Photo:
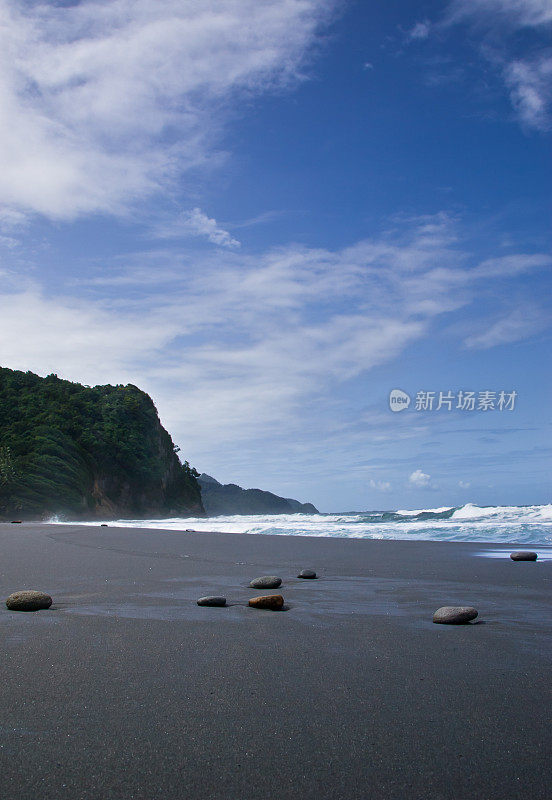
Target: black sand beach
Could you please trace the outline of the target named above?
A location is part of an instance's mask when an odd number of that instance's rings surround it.
[[[467,800],[549,799],[552,781],[550,717],[552,641],[551,589],[552,562],[529,563],[476,556],[487,548],[508,553],[516,546],[325,539],[210,533],[195,534],[115,528],[4,524],[0,525],[2,598],[19,589],[43,589],[55,598],[51,610],[29,613],[1,611],[3,654],[0,795],[12,799],[246,800],[265,797],[347,800],[366,798]],[[260,592],[246,588],[251,579],[268,573],[282,576],[286,611],[272,612],[247,608],[247,600]],[[433,625],[432,614],[441,605],[473,605],[480,611],[477,623],[464,626]],[[229,608],[199,608],[195,599],[206,594],[226,595]],[[321,577],[315,581],[295,578],[301,568],[314,568]]]

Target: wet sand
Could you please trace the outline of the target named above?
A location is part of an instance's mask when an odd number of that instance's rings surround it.
[[[552,642],[552,561],[513,563],[506,556],[518,546],[457,543],[401,542],[154,531],[118,528],[0,524],[1,599],[22,588],[46,590],[55,600],[50,610],[26,614],[0,609],[3,667],[0,707],[0,795],[9,799],[80,800],[247,800],[271,796],[311,800],[417,800],[502,800],[550,798],[552,777],[550,721]],[[248,581],[266,573],[283,577],[284,612],[248,609],[247,599],[263,592],[247,589]],[[475,605],[480,621],[466,626],[433,625],[432,614],[441,605]],[[194,601],[205,594],[227,595],[229,608],[199,608]],[[321,576],[315,581],[295,578],[301,568],[314,568]],[[506,558],[480,557],[485,550],[502,551]]]

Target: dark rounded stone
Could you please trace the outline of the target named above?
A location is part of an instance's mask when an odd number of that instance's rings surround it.
[[[476,609],[472,607],[452,607],[446,606],[438,609],[433,616],[433,622],[443,624],[466,624],[470,622],[478,616],[478,613]]]
[[[256,608],[263,609],[278,610],[282,609],[284,602],[282,595],[270,595],[266,596],[260,596],[249,599],[249,606]]]
[[[309,579],[316,579],[317,575],[315,571],[310,569],[304,569],[298,574],[297,578]]]
[[[536,561],[538,557],[538,553],[531,551],[517,551],[510,554],[510,558],[514,561]]]
[[[101,527],[108,527],[108,524],[106,523],[101,523]]]
[[[282,583],[282,579],[276,576],[265,576],[257,578],[251,581],[249,585],[250,588],[261,589],[271,589],[278,588]]]
[[[23,611],[35,611],[41,609],[48,609],[52,604],[52,598],[45,592],[26,590],[13,593],[6,599],[6,605],[10,610]]]
[[[198,606],[221,607],[226,606],[226,598],[221,596],[206,596],[198,599],[197,604]]]

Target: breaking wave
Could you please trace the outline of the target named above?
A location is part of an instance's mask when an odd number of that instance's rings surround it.
[[[137,520],[119,520],[108,524],[115,526],[186,531],[215,531],[237,533],[348,538],[484,542],[493,543],[552,544],[552,504],[525,506],[480,506],[469,503],[459,507],[452,506],[426,509],[359,512],[335,514],[312,514],[229,516],[220,516],[209,518],[180,518]],[[98,520],[84,524],[99,525]],[[60,523],[56,518],[50,521]]]

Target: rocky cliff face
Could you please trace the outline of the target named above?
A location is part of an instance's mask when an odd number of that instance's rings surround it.
[[[198,516],[205,515],[196,474],[187,463],[181,464],[170,436],[160,423],[154,404],[149,396],[133,385],[87,387],[59,379],[54,375],[43,378],[32,374],[0,368],[0,517],[41,518],[56,514],[79,519],[129,517]]]
[[[223,485],[209,475],[203,473],[197,478],[201,488],[202,498],[206,512],[209,516],[224,515],[281,514],[299,513],[310,514],[318,513],[317,509],[310,503],[301,503],[295,500],[278,496],[270,492],[257,489],[244,489],[234,484]]]
[[[166,448],[159,455],[159,461],[162,466],[162,471],[145,482],[130,475],[111,472],[104,473],[98,472],[93,475],[90,491],[83,496],[83,504],[82,517],[88,517],[91,510],[94,517],[103,519],[181,516],[204,516],[205,512],[201,499],[200,489],[194,476],[186,476],[186,471],[171,446]],[[158,431],[160,442],[164,438],[162,434],[167,432],[162,429]]]

